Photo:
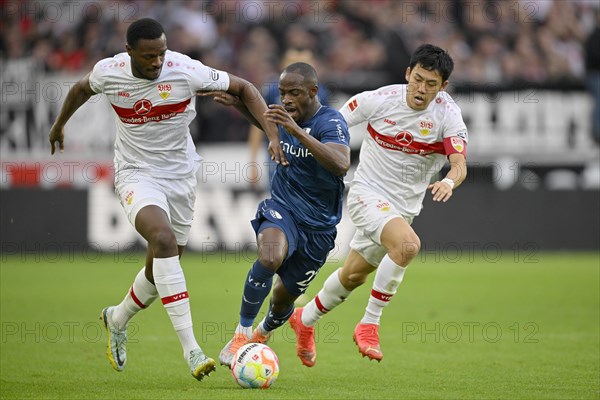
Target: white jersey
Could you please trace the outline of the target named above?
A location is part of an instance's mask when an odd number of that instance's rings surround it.
[[[404,215],[413,217],[420,213],[422,202],[431,179],[444,165],[448,154],[455,153],[465,153],[467,139],[467,130],[462,118],[460,109],[446,92],[441,90],[425,111],[416,111],[410,108],[406,101],[407,85],[390,85],[371,91],[360,93],[350,99],[340,110],[350,127],[367,122],[365,135],[360,152],[360,161],[351,184],[362,184],[368,186],[377,192],[387,196]]]
[[[131,59],[127,53],[120,53],[111,58],[103,59],[96,64],[89,78],[90,86],[94,92],[106,94],[116,114],[117,133],[114,147],[115,174],[128,170],[147,173],[158,177],[176,179],[187,175],[196,170],[201,159],[197,153],[189,132],[189,125],[196,115],[195,106],[195,92],[209,90],[226,90],[230,87],[228,73],[210,68],[187,56],[173,51],[167,51],[159,78],[153,80],[141,79],[133,76],[131,69]]]

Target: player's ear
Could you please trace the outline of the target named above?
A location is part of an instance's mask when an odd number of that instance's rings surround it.
[[[441,91],[445,90],[449,82],[447,81],[449,80],[447,80],[443,82],[441,86],[440,90],[443,90]]]
[[[318,91],[318,85],[316,85],[312,87],[309,92],[311,97],[315,97],[317,95]]]
[[[411,70],[410,67],[407,67],[405,75],[405,78],[408,83],[410,75]]]
[[[132,52],[133,50],[130,45],[126,43],[125,46],[127,52],[129,56],[132,56]]]

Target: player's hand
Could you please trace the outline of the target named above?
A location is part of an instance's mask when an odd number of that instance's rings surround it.
[[[56,149],[55,144],[57,141],[59,144],[59,149],[60,153],[64,153],[64,126],[59,126],[53,125],[50,131],[49,135],[49,139],[51,146],[51,154],[53,155]]]
[[[200,97],[212,97],[214,101],[223,105],[228,106],[234,106],[240,102],[239,98],[224,91],[200,91],[195,94]]]
[[[445,202],[449,200],[453,193],[452,189],[448,183],[440,181],[436,182],[428,186],[432,193],[434,201],[441,201]]]
[[[299,127],[290,115],[283,106],[273,104],[268,106],[269,108],[264,114],[268,121],[279,125],[286,129],[292,135],[296,136],[296,129],[300,129]]]
[[[272,161],[276,163],[285,166],[290,165],[283,150],[279,138],[275,140],[269,140],[268,150]]]

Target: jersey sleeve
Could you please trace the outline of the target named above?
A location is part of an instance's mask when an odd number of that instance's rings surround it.
[[[466,149],[468,141],[468,135],[467,128],[463,120],[460,109],[450,98],[446,105],[446,114],[442,136],[444,144],[444,148],[447,155],[458,153],[462,154],[466,156]]]
[[[339,110],[350,128],[361,123],[369,120],[378,106],[380,101],[383,96],[377,96],[375,91],[367,91],[358,94],[350,98]]]
[[[349,134],[348,127],[345,120],[342,116],[338,114],[325,119],[319,126],[319,140],[323,143],[335,143],[344,145],[349,146]]]
[[[89,77],[89,81],[90,87],[95,93],[103,93],[106,81],[107,71],[107,65],[115,62],[111,59],[103,59],[96,63]]]
[[[192,67],[190,77],[190,87],[192,92],[201,91],[226,91],[229,87],[230,81],[228,73],[226,72],[209,67],[196,60],[191,60]]]

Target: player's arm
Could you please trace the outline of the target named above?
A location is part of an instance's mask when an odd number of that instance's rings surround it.
[[[275,162],[287,165],[288,163],[280,144],[279,132],[277,126],[266,118],[265,113],[267,106],[262,96],[256,87],[247,81],[234,75],[229,74],[230,82],[227,93],[237,97],[241,103],[235,107],[252,123],[263,130],[266,134],[269,140],[269,152],[272,158]]]
[[[91,88],[89,82],[90,72],[73,86],[69,91],[57,117],[49,133],[49,140],[51,144],[51,154],[54,154],[56,149],[55,144],[57,141],[59,144],[59,151],[64,152],[64,127],[67,122],[75,112],[78,109],[92,96],[96,94]]]
[[[429,185],[428,189],[431,189],[434,201],[441,201],[446,202],[452,195],[454,190],[466,179],[467,173],[466,156],[461,153],[454,153],[449,155],[450,169],[446,176],[441,180]]]
[[[348,170],[350,166],[350,150],[349,146],[333,142],[323,143],[303,130],[297,124],[284,108],[282,105],[269,105],[269,109],[265,114],[268,120],[282,126],[291,134],[297,138],[311,153],[316,160],[328,171],[337,176],[344,175]]]

